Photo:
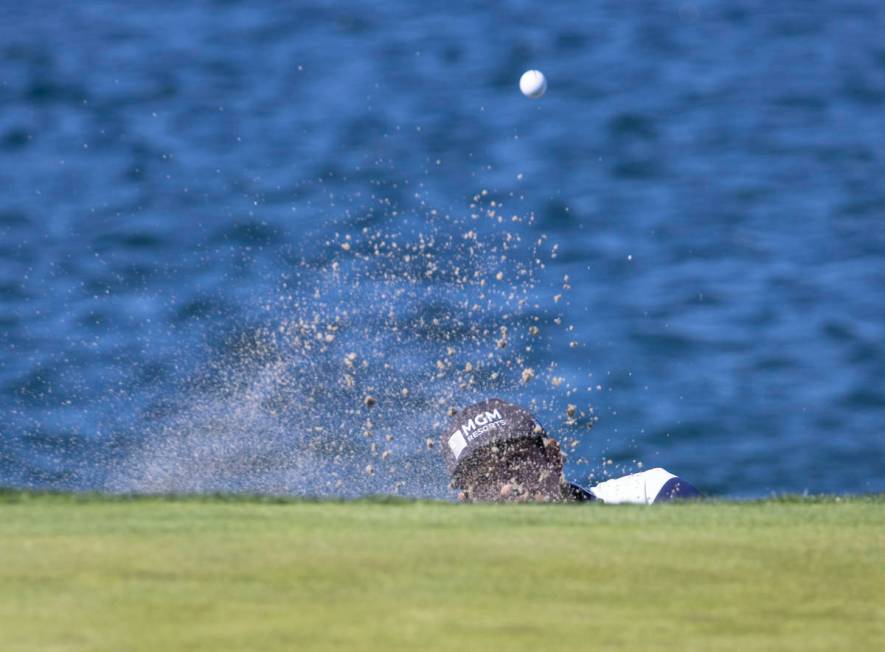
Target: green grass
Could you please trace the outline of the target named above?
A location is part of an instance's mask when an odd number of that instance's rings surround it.
[[[308,502],[218,498],[140,499],[0,493],[0,651],[92,651],[360,650],[752,650],[885,650],[885,498],[798,500],[621,507],[591,505],[466,506],[418,502]]]

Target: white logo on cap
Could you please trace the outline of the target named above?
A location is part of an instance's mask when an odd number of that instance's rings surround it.
[[[505,424],[506,420],[502,416],[497,408],[493,410],[482,412],[471,418],[453,433],[449,439],[449,445],[457,461],[461,453],[466,446],[468,441],[472,441],[489,430]]]
[[[465,447],[468,444],[459,430],[452,434],[448,441],[449,446],[457,460]]]

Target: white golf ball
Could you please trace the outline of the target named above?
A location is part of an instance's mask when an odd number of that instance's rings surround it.
[[[543,73],[537,70],[528,70],[520,77],[519,85],[521,92],[528,98],[533,99],[537,99],[544,95],[547,89],[547,81]]]

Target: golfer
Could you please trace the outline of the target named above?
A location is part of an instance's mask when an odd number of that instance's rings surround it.
[[[491,399],[469,406],[454,416],[448,428],[441,436],[441,447],[452,481],[451,487],[459,490],[459,499],[466,502],[538,501],[547,502],[561,502],[598,500],[609,504],[626,503],[650,504],[668,500],[700,497],[698,490],[687,482],[661,468],[654,469],[606,481],[587,489],[566,481],[563,475],[564,456],[557,441],[549,436],[532,414],[522,408],[499,399]]]

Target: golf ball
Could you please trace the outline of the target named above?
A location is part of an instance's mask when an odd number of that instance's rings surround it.
[[[544,95],[547,89],[547,81],[543,73],[537,70],[528,70],[520,77],[519,85],[521,92],[528,98],[533,99],[537,99]]]

